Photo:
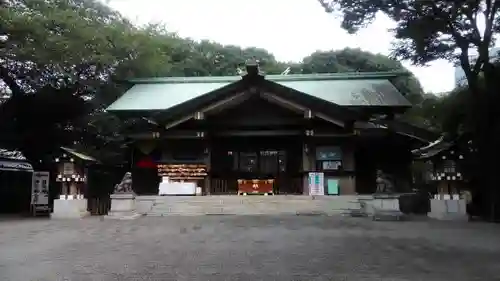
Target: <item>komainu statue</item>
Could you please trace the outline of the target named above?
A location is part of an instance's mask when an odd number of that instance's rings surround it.
[[[376,187],[377,185],[376,193],[390,193],[394,192],[394,187],[392,182],[389,178],[383,171],[379,170],[377,170],[376,179]]]
[[[132,189],[132,175],[130,172],[126,172],[122,180],[119,184],[115,185],[114,193],[134,193]]]

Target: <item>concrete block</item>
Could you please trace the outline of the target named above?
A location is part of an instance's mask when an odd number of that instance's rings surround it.
[[[87,209],[87,199],[73,199],[71,200],[59,199],[54,200],[53,212],[50,217],[56,219],[77,218],[81,218],[90,215]]]
[[[431,212],[427,215],[431,218],[442,220],[468,220],[468,216],[466,212],[466,203],[464,199],[456,200],[451,200],[430,199],[431,207]]]

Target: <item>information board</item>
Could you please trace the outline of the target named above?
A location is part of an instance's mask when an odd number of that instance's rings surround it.
[[[339,181],[340,180],[331,178],[327,180],[327,191],[329,195],[339,195]]]
[[[324,195],[324,173],[310,172],[308,176],[309,190],[309,195]]]
[[[33,173],[32,188],[32,196],[31,203],[33,206],[38,208],[44,206],[48,206],[49,202],[49,172],[40,171]]]

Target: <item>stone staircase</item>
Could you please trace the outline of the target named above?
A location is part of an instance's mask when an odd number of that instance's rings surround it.
[[[338,215],[346,213],[349,210],[360,208],[357,200],[358,196],[299,196],[282,195],[270,196],[234,196],[140,196],[136,198],[136,203],[138,212],[147,216],[164,216],[181,215],[185,216],[200,215],[276,215],[280,214],[301,215]]]

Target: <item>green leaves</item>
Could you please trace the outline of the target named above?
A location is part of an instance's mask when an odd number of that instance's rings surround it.
[[[377,13],[384,13],[397,23],[394,32],[396,40],[393,52],[395,58],[409,60],[418,65],[422,65],[437,59],[445,59],[456,62],[463,53],[467,59],[469,48],[473,47],[480,53],[482,48],[488,48],[492,41],[491,32],[499,29],[498,11],[500,4],[495,1],[461,0],[443,0],[439,1],[403,0],[318,0],[328,12],[337,12],[343,15],[342,27],[350,32],[355,32],[373,21]],[[486,29],[483,35],[478,28],[478,13],[484,14],[486,21]],[[457,56],[456,49],[462,51]],[[462,65],[468,69],[471,67]]]
[[[370,72],[385,71],[406,70],[400,62],[391,59],[386,56],[379,54],[374,54],[357,49],[346,48],[341,50],[324,52],[318,51],[305,58],[302,64],[302,73],[321,73],[344,72]],[[414,76],[398,78],[393,82],[397,88],[411,99],[418,99],[414,102],[419,102],[419,98],[423,93],[420,83]]]

